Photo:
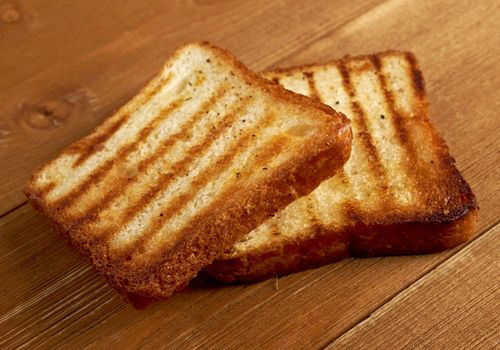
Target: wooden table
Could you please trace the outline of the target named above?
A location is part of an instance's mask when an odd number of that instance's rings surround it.
[[[499,348],[500,344],[500,28],[500,1],[411,1],[407,0],[329,1],[253,1],[227,2],[206,0],[176,1],[68,1],[14,0],[0,3],[0,279],[0,348],[161,348],[303,349],[308,348],[388,349],[407,348],[466,349]],[[143,311],[137,311],[125,304],[84,259],[57,237],[45,220],[28,205],[20,190],[32,169],[55,156],[66,145],[84,135],[138,91],[176,47],[188,41],[206,39],[229,49],[255,70],[323,61],[349,54],[369,53],[392,48],[415,51],[427,80],[431,117],[446,139],[457,164],[478,197],[481,210],[477,232],[468,243],[447,252],[424,256],[345,260],[332,265],[257,284],[225,286],[199,276],[184,292]]]

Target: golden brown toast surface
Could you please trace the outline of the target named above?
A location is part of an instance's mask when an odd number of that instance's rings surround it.
[[[351,255],[362,256],[427,253],[442,250],[464,242],[473,233],[477,208],[475,198],[469,187],[456,168],[445,143],[427,117],[427,103],[423,77],[414,56],[410,53],[392,51],[368,56],[350,57],[324,65],[315,65],[265,73],[265,77],[293,91],[314,97],[342,112],[351,120],[353,132],[353,145],[350,159],[337,175],[321,184],[313,193],[294,202],[246,236],[211,265],[207,271],[216,278],[227,281],[239,280],[248,281],[266,278],[332,262]]]
[[[154,79],[135,97],[88,136],[72,144],[55,159],[36,172],[24,191],[32,204],[51,219],[58,231],[85,254],[114,287],[130,302],[139,307],[153,300],[165,298],[186,285],[197,272],[268,217],[298,197],[306,195],[343,165],[350,153],[351,133],[348,119],[313,99],[291,93],[253,74],[227,52],[206,43],[188,45],[178,50]]]

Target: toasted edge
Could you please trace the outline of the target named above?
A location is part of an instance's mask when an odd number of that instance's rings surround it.
[[[475,229],[478,212],[478,208],[472,208],[455,220],[427,223],[423,222],[417,223],[411,222],[403,224],[364,226],[361,224],[351,229],[358,232],[353,239],[352,232],[329,230],[322,227],[312,228],[310,234],[306,236],[302,236],[300,240],[287,242],[282,246],[271,247],[263,252],[253,252],[242,257],[215,261],[204,270],[212,277],[222,282],[231,283],[236,281],[243,282],[252,282],[305,270],[340,261],[349,257],[365,257],[424,254],[433,253],[454,247],[467,241],[472,235]],[[414,240],[417,235],[419,240]]]

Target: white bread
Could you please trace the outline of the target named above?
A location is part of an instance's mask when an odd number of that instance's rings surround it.
[[[94,265],[127,300],[140,308],[151,301],[168,297],[176,290],[183,288],[196,273],[240,238],[294,199],[308,193],[342,166],[350,152],[351,134],[348,119],[316,101],[287,91],[255,75],[225,51],[206,43],[188,45],[178,50],[154,79],[135,97],[88,136],[70,146],[57,157],[34,174],[25,191],[31,203],[51,219],[59,232],[91,259]]]

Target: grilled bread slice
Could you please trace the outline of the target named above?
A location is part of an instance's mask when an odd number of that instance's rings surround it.
[[[288,69],[264,74],[268,78],[293,91],[314,97],[342,112],[352,121],[353,145],[351,156],[341,172],[321,184],[313,193],[294,202],[246,236],[217,259],[207,270],[213,276],[223,281],[255,281],[333,262],[349,256],[365,256],[415,254],[435,252],[460,244],[471,236],[475,225],[477,208],[474,195],[456,168],[445,143],[427,117],[427,103],[422,74],[413,55],[405,52],[388,52],[369,56],[351,57],[328,64]]]
[[[227,52],[207,43],[189,44],[178,50],[154,79],[135,97],[88,136],[70,146],[55,159],[36,172],[24,191],[33,205],[52,220],[58,231],[86,255],[114,288],[136,307],[142,307],[152,301],[165,298],[183,287],[206,265],[272,214],[300,196],[306,195],[343,165],[349,156],[351,144],[351,132],[348,119],[313,99],[294,94],[252,73]]]

